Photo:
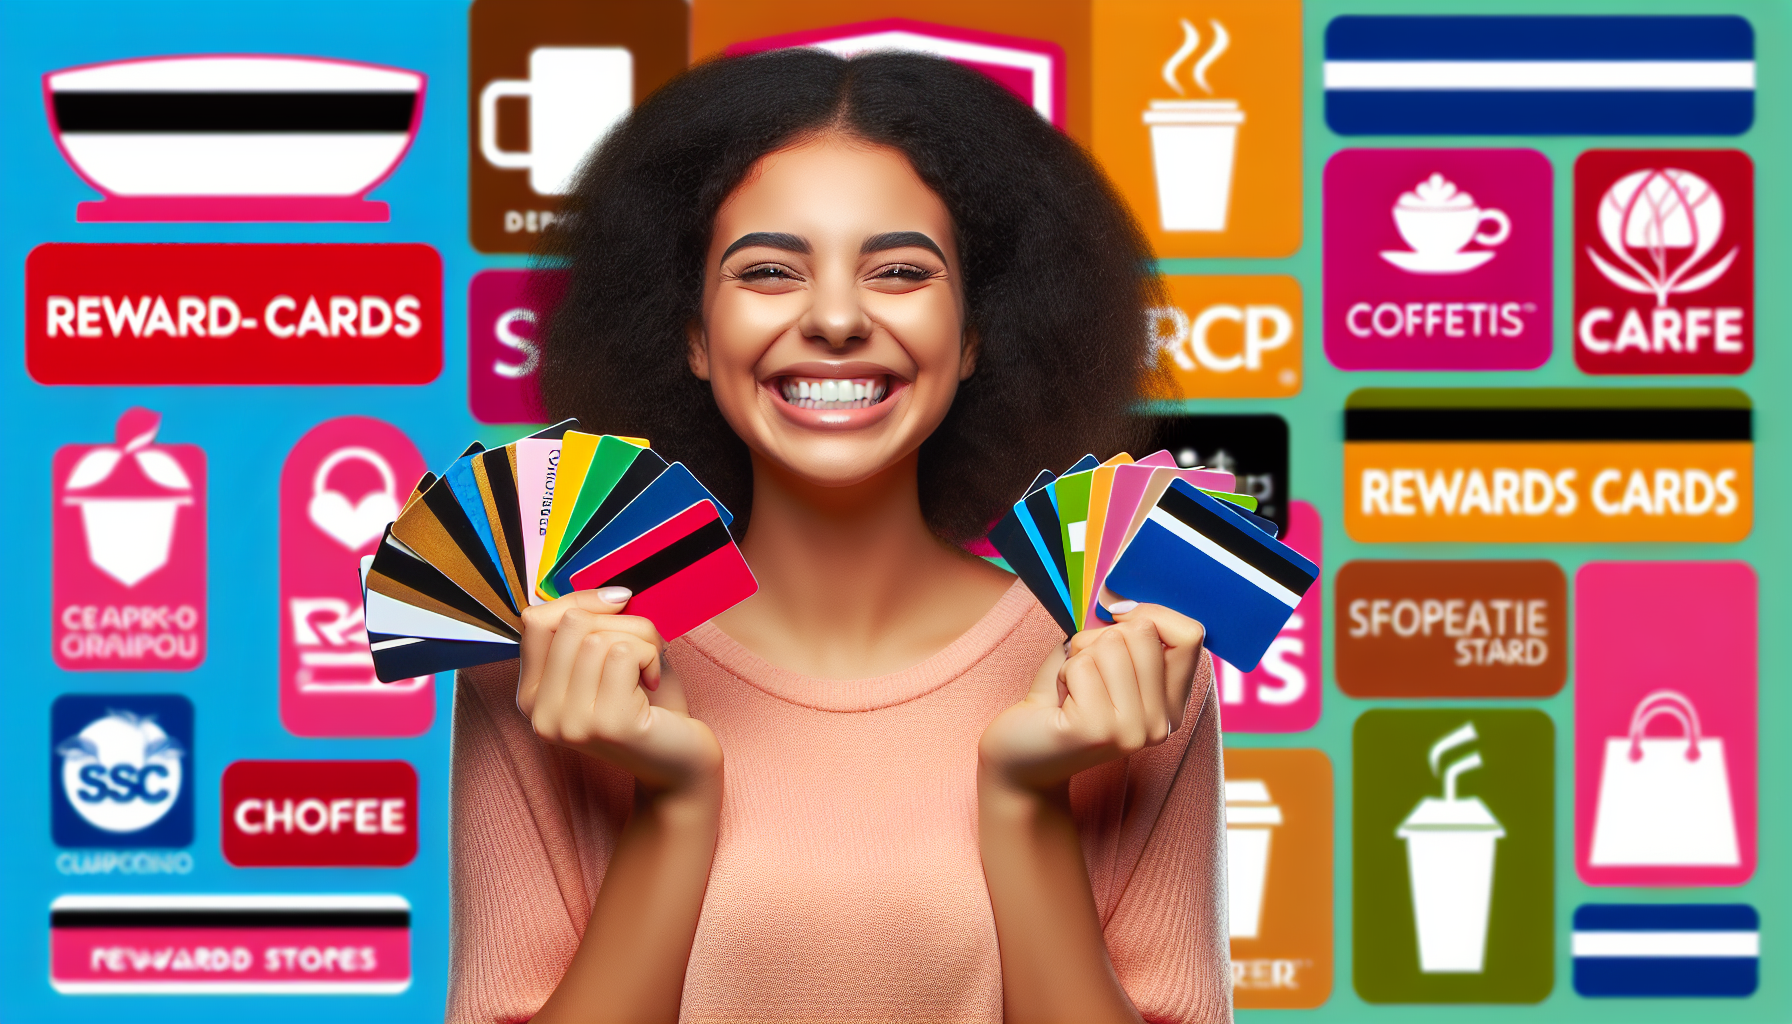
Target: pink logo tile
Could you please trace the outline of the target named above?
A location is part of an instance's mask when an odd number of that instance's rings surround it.
[[[1744,884],[1756,865],[1757,581],[1753,569],[1744,562],[1613,562],[1585,564],[1577,574],[1575,600],[1575,854],[1578,873],[1586,884],[1616,886],[1711,886]],[[1681,656],[1664,656],[1664,637],[1671,637]]]
[[[293,446],[282,469],[280,499],[280,705],[283,724],[295,735],[318,737],[414,736],[429,730],[435,711],[433,676],[382,684],[376,677],[365,628],[358,570],[362,556],[371,555],[425,469],[425,462],[405,433],[378,419],[350,416],[328,420],[312,429]]]
[[[1546,156],[1528,149],[1341,150],[1329,160],[1324,174],[1323,221],[1324,346],[1329,360],[1340,369],[1451,370],[1532,369],[1546,362],[1551,351],[1552,171]]]
[[[194,444],[157,444],[161,414],[135,406],[118,417],[113,445],[66,445],[55,453],[52,469],[53,510],[52,652],[55,662],[65,670],[182,671],[196,668],[204,659],[206,628],[206,464],[203,450]]]
[[[544,422],[536,387],[541,347],[551,314],[565,286],[564,272],[497,269],[476,273],[469,286],[468,379],[470,408],[479,422],[499,424]]]
[[[1224,731],[1272,733],[1304,731],[1317,723],[1321,714],[1321,688],[1322,585],[1316,584],[1308,590],[1256,669],[1246,673],[1218,658],[1213,659]],[[1289,526],[1282,539],[1295,550],[1322,566],[1322,527],[1316,508],[1302,500],[1289,502]]]

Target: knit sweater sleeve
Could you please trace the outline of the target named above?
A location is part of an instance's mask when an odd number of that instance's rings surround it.
[[[449,1022],[516,1022],[530,1019],[557,986],[578,945],[617,836],[633,805],[633,780],[620,770],[540,742],[515,706],[516,661],[459,672],[454,705],[451,789],[451,909],[450,966],[446,1016]]]
[[[1085,853],[1110,955],[1121,982],[1144,1019],[1151,1022],[1230,1022],[1232,997],[1227,912],[1223,772],[1219,713],[1210,659],[1204,656],[1181,727],[1164,744],[1109,767],[1106,779],[1091,778],[1081,787],[1083,800],[1075,802],[1086,839]]]

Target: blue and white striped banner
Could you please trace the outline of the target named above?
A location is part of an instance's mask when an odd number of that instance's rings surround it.
[[[1754,908],[1745,904],[1588,904],[1576,908],[1572,941],[1575,991],[1587,997],[1673,997],[1750,996],[1757,990],[1759,971],[1759,918]]]
[[[1340,16],[1327,25],[1324,69],[1326,121],[1336,134],[1455,135],[1551,134],[1626,135],[1736,135],[1749,129],[1754,115],[1755,66],[1753,29],[1740,16]]]

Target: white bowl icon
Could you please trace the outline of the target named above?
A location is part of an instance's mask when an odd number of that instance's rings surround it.
[[[419,127],[426,76],[409,70],[338,60],[293,56],[205,55],[118,61],[50,72],[43,77],[48,120],[64,156],[86,182],[106,195],[104,201],[79,204],[78,221],[387,221],[387,205],[363,198],[401,162]]]

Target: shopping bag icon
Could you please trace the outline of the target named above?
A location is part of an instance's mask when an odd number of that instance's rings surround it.
[[[1686,696],[1674,690],[1657,690],[1646,695],[1634,709],[1627,736],[1606,739],[1589,862],[1596,866],[1734,866],[1741,863],[1723,740],[1702,734],[1696,708]],[[1684,736],[1645,738],[1648,722],[1665,714],[1680,722]]]

